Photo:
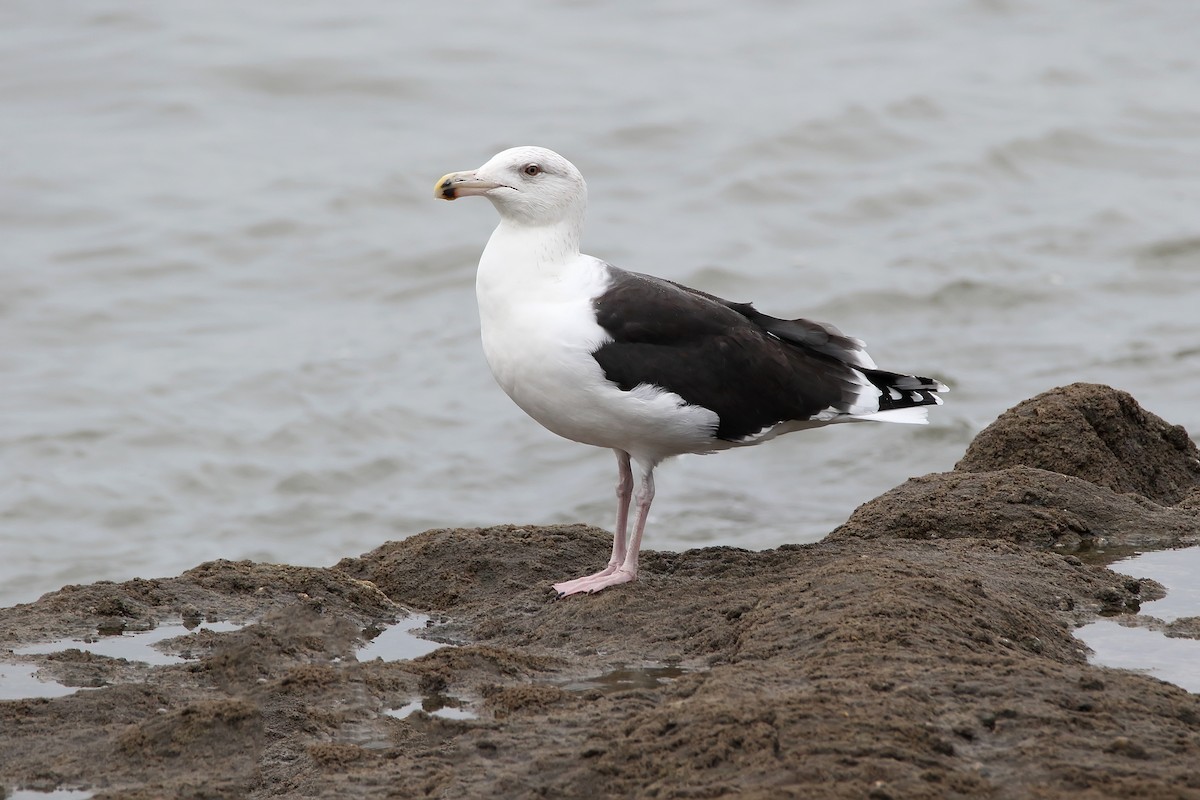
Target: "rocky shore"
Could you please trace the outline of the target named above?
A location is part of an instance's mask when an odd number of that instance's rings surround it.
[[[85,689],[61,697],[0,701],[0,787],[86,789],[97,798],[635,798],[1200,798],[1200,697],[1148,676],[1090,665],[1072,629],[1100,613],[1132,615],[1162,587],[1112,572],[1086,555],[1109,546],[1166,547],[1200,543],[1200,455],[1186,432],[1143,410],[1131,396],[1107,387],[1079,383],[1025,400],[978,435],[954,471],[912,479],[864,505],[823,541],[759,552],[723,547],[644,554],[639,582],[591,596],[555,602],[548,583],[604,561],[610,535],[584,526],[430,530],[325,569],[226,561],[205,563],[178,577],[65,587],[30,604],[0,610],[0,661],[37,667],[42,678]],[[38,656],[16,652],[36,642],[150,628],[181,620],[193,628],[204,619],[248,623],[225,633],[199,629],[163,645],[185,660],[157,666],[73,649]],[[413,612],[430,616],[423,635],[448,645],[410,661],[357,660],[364,639]],[[1196,618],[1181,621],[1177,635],[1200,632]],[[386,713],[416,702],[423,708],[405,716]]]

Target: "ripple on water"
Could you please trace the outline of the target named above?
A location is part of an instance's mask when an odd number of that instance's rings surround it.
[[[831,158],[854,166],[870,160],[884,160],[913,150],[918,147],[918,141],[882,116],[862,106],[854,105],[817,119],[810,119],[769,136],[759,137],[740,144],[732,151],[734,155],[758,161],[765,153],[784,163],[824,162]]]
[[[1179,270],[1192,270],[1194,275],[1200,268],[1200,237],[1186,237],[1160,241],[1137,249],[1134,254],[1135,263],[1140,271],[1161,271],[1174,273]],[[1167,282],[1173,285],[1174,280]]]
[[[1169,175],[1177,172],[1179,165],[1177,156],[1157,148],[1129,144],[1072,128],[1055,128],[1034,136],[1016,138],[995,148],[992,155],[1007,163],[1014,163],[1031,172],[1042,166],[1086,168],[1090,170],[1121,171],[1134,170]]]
[[[358,95],[373,98],[410,100],[423,94],[420,83],[406,78],[366,72],[370,65],[356,65],[340,59],[317,59],[307,58],[264,64],[248,64],[218,68],[212,71],[220,78],[239,88],[270,96],[337,97]]]

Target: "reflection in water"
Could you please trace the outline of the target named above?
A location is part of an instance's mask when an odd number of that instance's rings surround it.
[[[236,631],[245,624],[219,621],[188,624],[183,622],[162,624],[144,631],[126,631],[121,628],[99,628],[96,636],[27,645],[15,649],[14,654],[20,656],[48,655],[75,649],[98,656],[157,666],[163,666],[184,663],[191,655],[179,656],[163,652],[157,645],[167,640],[203,631],[220,632]],[[38,667],[26,664],[0,664],[0,699],[7,700],[40,697],[58,697],[67,695],[88,687],[74,687],[37,677]]]
[[[598,690],[606,694],[636,689],[650,689],[657,688],[684,674],[689,670],[676,666],[648,666],[644,667],[624,667],[607,672],[595,677],[574,681],[564,685],[565,690],[578,692]]]
[[[1136,578],[1150,578],[1162,584],[1166,589],[1166,596],[1158,600],[1141,603],[1140,614],[1168,622],[1184,617],[1200,616],[1200,546],[1180,549],[1146,552],[1111,564],[1109,569]]]
[[[1200,640],[1167,636],[1164,632],[1144,627],[1147,618],[1167,623],[1183,618],[1200,617],[1200,584],[1195,577],[1200,574],[1200,546],[1182,549],[1146,552],[1109,564],[1112,570],[1137,578],[1150,578],[1164,585],[1167,595],[1162,599],[1143,603],[1136,617],[1101,619],[1077,629],[1074,634],[1093,651],[1091,661],[1101,665],[1144,672],[1178,685],[1192,692],[1200,693]]]
[[[0,663],[0,700],[9,700],[60,697],[75,693],[80,687],[69,687],[54,681],[37,678],[38,667],[26,664],[8,664]]]
[[[464,700],[441,694],[436,694],[414,699],[402,707],[386,710],[387,715],[402,719],[419,710],[430,715],[447,719],[464,720],[478,719],[478,714],[468,708]]]
[[[84,639],[66,639],[48,643],[41,643],[17,648],[14,652],[19,655],[43,655],[77,649],[97,655],[144,663],[155,666],[183,663],[187,658],[163,652],[156,646],[166,640],[202,631],[225,632],[239,630],[245,623],[217,622],[206,622],[190,627],[182,623],[168,623],[143,631],[127,631],[123,629],[102,629],[98,636]]]
[[[418,636],[411,631],[425,628],[429,622],[429,617],[417,614],[385,628],[370,628],[363,632],[366,643],[358,649],[356,654],[358,661],[363,662],[378,659],[392,661],[413,659],[435,651],[447,645]]]
[[[1102,619],[1076,630],[1075,635],[1093,651],[1092,661],[1103,666],[1126,669],[1146,673],[1175,684],[1194,693],[1200,693],[1200,640],[1167,637],[1161,632],[1139,627],[1125,626],[1112,619]]]

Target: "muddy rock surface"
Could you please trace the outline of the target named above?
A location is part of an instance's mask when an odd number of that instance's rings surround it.
[[[954,469],[969,472],[986,472],[1023,465],[1071,476],[1118,493],[1134,493],[1164,505],[1176,505],[1200,486],[1200,451],[1181,426],[1172,425],[1142,408],[1130,394],[1103,385],[1078,383],[1045,392],[1012,408],[978,434]]]
[[[865,505],[824,541],[761,552],[715,547],[676,553],[646,551],[637,584],[555,602],[549,582],[597,568],[608,556],[610,534],[584,525],[431,530],[322,569],[218,560],[173,578],[65,587],[30,604],[0,610],[0,659],[80,690],[66,696],[0,701],[0,787],[86,789],[99,798],[634,798],[1200,798],[1200,697],[1145,675],[1091,666],[1071,630],[1100,612],[1132,614],[1159,589],[1075,556],[1079,546],[1100,541],[1160,546],[1200,542],[1193,445],[1121,392],[1075,385],[1024,402],[982,433],[953,472],[915,479]],[[152,628],[181,621],[191,629],[161,646],[181,658],[158,666],[69,648],[46,656],[20,652],[33,643]],[[359,660],[359,647],[388,624],[413,627],[416,612],[430,617],[420,634],[445,646],[413,660]],[[1122,466],[1099,480],[1088,464],[1111,456]],[[236,630],[206,630],[205,619],[246,623]],[[1197,636],[1194,618],[1177,622],[1174,635]]]

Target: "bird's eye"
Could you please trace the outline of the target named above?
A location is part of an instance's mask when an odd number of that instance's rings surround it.
[[[542,168],[537,163],[532,163],[525,166],[523,169],[524,174],[531,176],[537,176],[543,172]]]

